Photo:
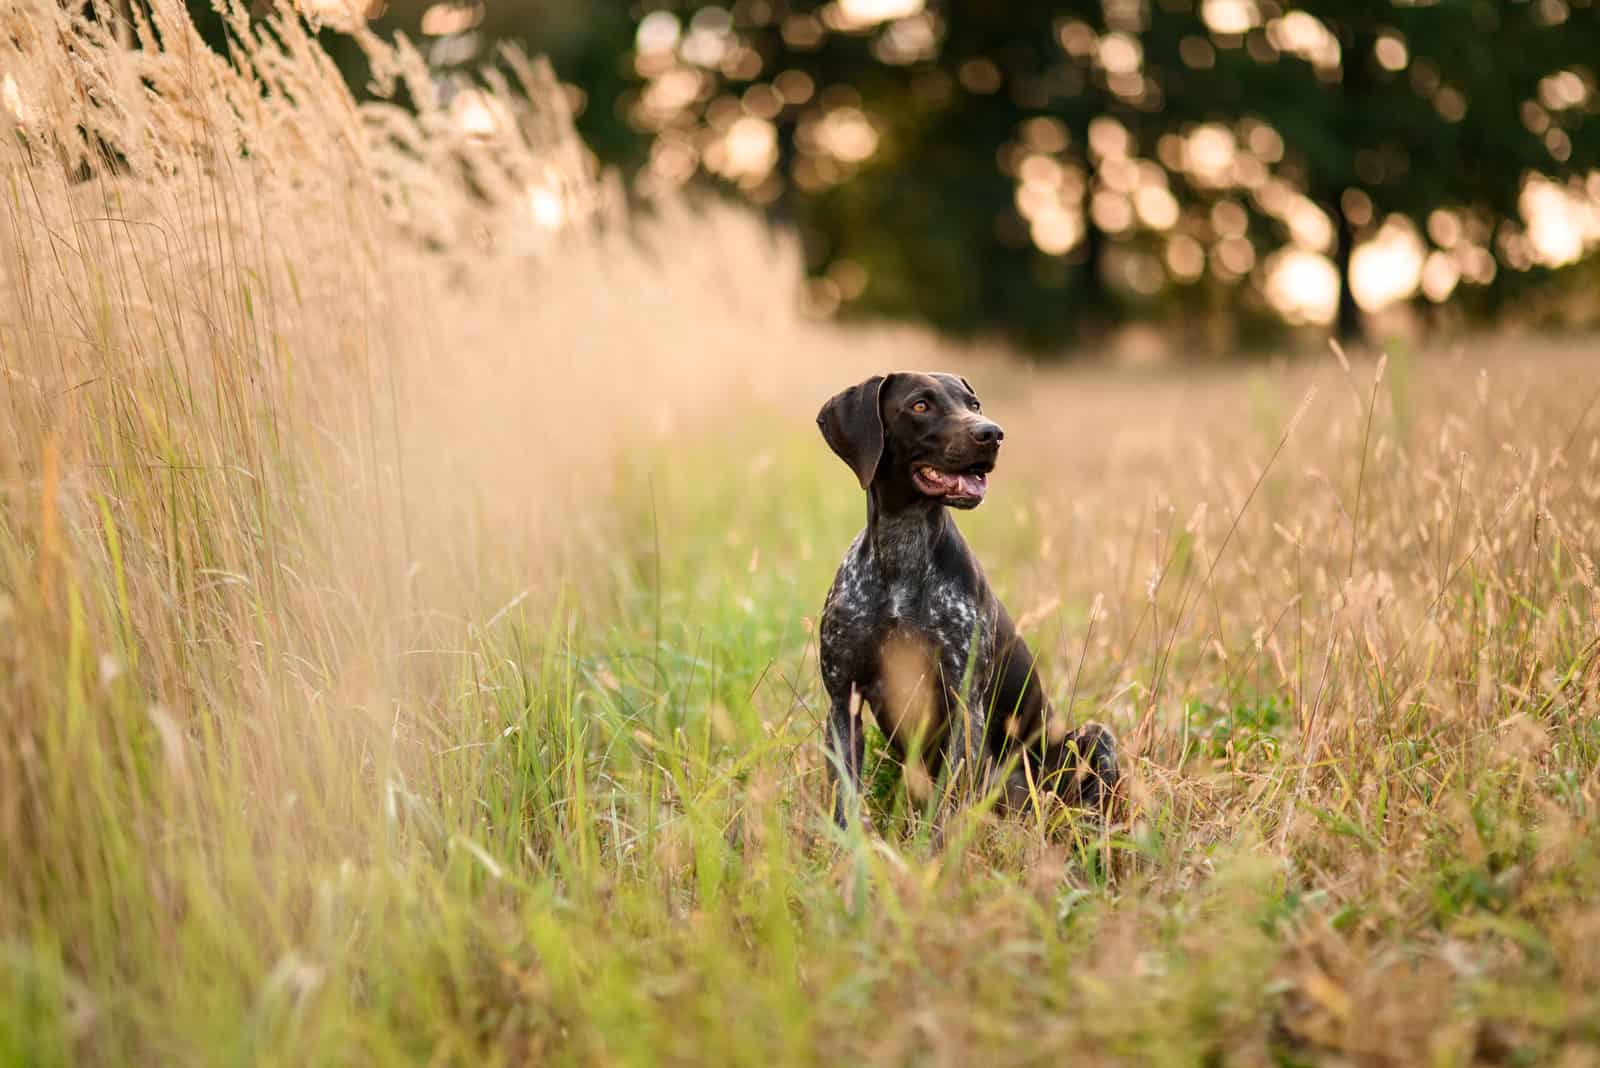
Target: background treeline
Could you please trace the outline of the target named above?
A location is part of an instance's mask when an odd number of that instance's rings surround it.
[[[1600,244],[1599,10],[1591,0],[1408,0],[1100,0],[1068,3],[980,0],[739,0],[721,4],[490,0],[484,5],[395,0],[379,10],[358,11],[380,35],[403,31],[422,47],[443,97],[465,93],[461,114],[471,122],[470,83],[504,40],[550,56],[570,92],[580,131],[601,162],[619,167],[641,199],[690,182],[723,185],[797,227],[813,277],[807,298],[818,311],[921,319],[953,333],[1002,333],[1037,347],[1062,346],[1123,322],[1150,321],[1190,343],[1214,348],[1277,337],[1296,323],[1358,336],[1377,312],[1446,326],[1504,319],[1569,324],[1600,314],[1592,253]],[[357,89],[366,81],[360,49],[324,34]],[[324,15],[356,0],[305,0]]]

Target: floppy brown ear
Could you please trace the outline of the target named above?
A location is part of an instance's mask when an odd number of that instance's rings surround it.
[[[884,447],[884,431],[880,406],[880,396],[885,376],[874,376],[835,395],[822,408],[817,417],[817,423],[825,440],[832,450],[851,467],[864,490],[870,486]]]

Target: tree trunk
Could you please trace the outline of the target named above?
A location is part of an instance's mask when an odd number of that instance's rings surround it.
[[[1095,222],[1090,208],[1098,178],[1098,168],[1085,152],[1085,195],[1083,204],[1084,246],[1080,307],[1080,342],[1092,344],[1102,339],[1111,324],[1110,303],[1103,272],[1103,263],[1108,237]],[[1087,145],[1087,126],[1081,132],[1074,130],[1079,144]]]
[[[1102,322],[1106,317],[1107,293],[1103,272],[1106,237],[1094,220],[1089,212],[1085,211],[1084,219],[1085,231],[1085,276],[1083,289],[1086,305],[1093,309],[1093,318]]]
[[[1360,344],[1366,340],[1366,329],[1361,310],[1355,300],[1351,284],[1351,263],[1356,234],[1340,205],[1335,203],[1329,208],[1336,224],[1337,246],[1335,254],[1340,287],[1335,330],[1335,336],[1346,345]]]
[[[1359,18],[1352,34],[1340,41],[1345,47],[1340,83],[1344,121],[1339,132],[1348,152],[1363,144],[1367,132],[1363,118],[1368,108],[1374,106],[1371,64],[1378,33],[1374,26],[1361,24]],[[1347,344],[1356,344],[1368,339],[1361,311],[1353,295],[1350,268],[1355,241],[1355,229],[1344,212],[1339,191],[1332,191],[1329,202],[1337,230],[1337,265],[1341,288],[1336,327],[1339,338]]]

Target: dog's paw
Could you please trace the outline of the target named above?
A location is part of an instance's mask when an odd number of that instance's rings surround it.
[[[1083,725],[1068,741],[1069,747],[1075,751],[1078,763],[1072,781],[1070,793],[1075,794],[1069,800],[1086,808],[1102,811],[1108,806],[1120,777],[1115,736],[1102,724],[1092,721]]]
[[[870,838],[878,833],[873,819],[864,802],[860,807],[858,813],[859,824],[863,833]],[[833,816],[834,825],[841,831],[849,830],[850,817],[842,801],[835,805]]]

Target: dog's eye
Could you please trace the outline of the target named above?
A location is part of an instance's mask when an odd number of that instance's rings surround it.
[[[929,409],[929,405],[927,401],[917,401],[912,406],[912,411],[917,414],[925,414]]]
[[[980,404],[976,399],[969,401],[968,406],[970,410],[976,412],[980,410]]]

